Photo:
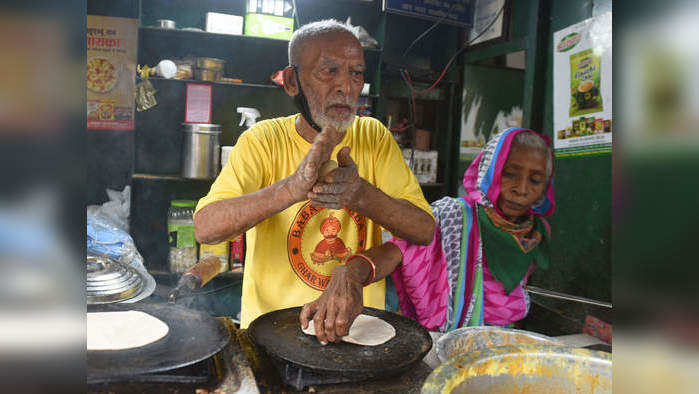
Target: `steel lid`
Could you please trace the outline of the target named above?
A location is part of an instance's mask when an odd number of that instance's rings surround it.
[[[134,297],[139,294],[143,286],[143,278],[137,270],[130,266],[123,264],[104,256],[96,256],[92,255],[87,257],[87,271],[86,292],[88,304],[103,304],[123,301]]]
[[[217,124],[197,123],[183,123],[183,131],[187,133],[212,134],[221,134],[222,130],[221,129],[221,125]]]

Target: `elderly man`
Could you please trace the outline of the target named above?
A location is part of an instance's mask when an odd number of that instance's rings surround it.
[[[376,119],[355,117],[362,86],[365,64],[360,43],[351,30],[333,19],[305,25],[294,33],[289,43],[289,65],[284,71],[284,90],[294,99],[302,114],[261,121],[240,136],[226,164],[207,195],[199,201],[194,217],[196,238],[200,243],[217,243],[247,232],[247,249],[242,296],[241,327],[245,327],[258,316],[269,311],[305,304],[315,299],[327,288],[332,287],[321,302],[315,301],[305,308],[306,314],[321,316],[338,335],[346,334],[349,324],[359,312],[356,301],[362,297],[367,306],[383,308],[385,304],[384,281],[373,283],[368,278],[371,262],[355,257],[352,264],[344,264],[351,257],[381,243],[381,228],[385,228],[396,236],[417,244],[428,244],[433,238],[434,219],[416,180],[404,162],[401,153],[390,132]],[[321,167],[333,157],[337,159],[338,168],[320,179]]]

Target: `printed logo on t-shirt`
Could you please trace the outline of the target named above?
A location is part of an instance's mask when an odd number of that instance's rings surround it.
[[[366,219],[357,213],[348,209],[336,210],[313,206],[308,202],[298,212],[291,226],[288,236],[288,248],[289,260],[293,270],[301,280],[309,286],[317,290],[324,290],[327,286],[334,267],[345,263],[346,258],[365,249],[366,243]]]

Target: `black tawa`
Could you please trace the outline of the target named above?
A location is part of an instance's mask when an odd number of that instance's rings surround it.
[[[426,329],[414,320],[397,314],[372,308],[365,307],[362,313],[380,318],[393,326],[396,331],[396,336],[383,344],[375,346],[365,346],[342,342],[321,345],[315,336],[308,335],[303,333],[299,322],[300,306],[271,312],[260,316],[249,325],[248,332],[255,343],[273,358],[314,376],[326,376],[328,382],[355,381],[393,376],[403,372],[422,359],[432,346],[432,339]]]
[[[135,303],[131,304],[112,304],[88,306],[88,312],[128,311],[132,310],[145,312],[161,320],[169,326],[169,332],[165,337],[151,344],[138,348],[107,351],[87,351],[87,382],[91,384],[118,381],[140,374],[166,371],[190,365],[208,358],[220,351],[229,342],[230,334],[224,324],[206,313],[165,303]]]

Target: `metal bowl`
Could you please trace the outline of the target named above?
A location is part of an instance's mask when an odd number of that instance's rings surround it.
[[[156,21],[156,27],[167,29],[175,29],[176,25],[175,21],[171,20],[163,19],[159,19],[157,20]]]
[[[225,60],[220,59],[216,58],[202,57],[196,58],[196,64],[197,68],[222,71],[225,64]]]
[[[422,393],[523,393],[612,393],[612,362],[610,353],[569,347],[550,345],[523,345],[521,346],[503,346],[490,348],[454,357],[434,370],[427,378],[422,388]]]
[[[121,302],[136,297],[142,290],[144,283],[143,276],[134,268],[104,256],[88,255],[86,263],[87,272],[86,287],[87,301],[88,305]]]
[[[551,337],[523,330],[510,329],[493,326],[484,326],[482,327],[464,327],[450,332],[441,337],[437,342],[436,347],[437,356],[441,364],[456,356],[474,351],[492,347],[507,345],[551,344],[557,343]]]
[[[208,69],[196,68],[194,72],[195,79],[203,81],[218,82],[222,77],[222,71],[218,70],[214,70]]]

